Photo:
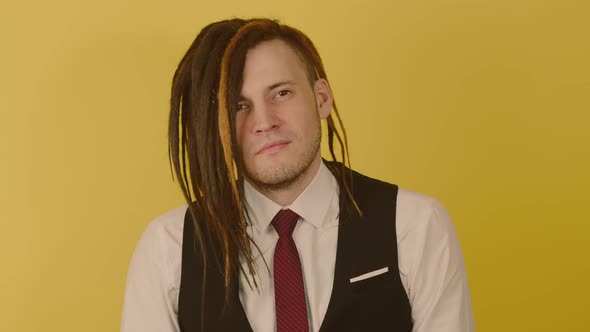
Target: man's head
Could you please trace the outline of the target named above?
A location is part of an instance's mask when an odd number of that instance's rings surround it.
[[[321,159],[319,151],[320,133],[320,119],[327,119],[329,147],[334,160],[333,137],[339,140],[343,162],[345,155],[344,136],[337,131],[331,112],[337,113],[320,56],[310,39],[298,30],[269,19],[233,20],[212,23],[203,29],[180,63],[173,80],[169,133],[171,158],[184,191],[191,200],[197,192],[208,193],[209,199],[228,200],[227,183],[231,184],[233,195],[241,196],[239,178],[245,178],[261,189],[279,188],[288,185],[306,173],[310,166],[319,164]],[[272,121],[271,128],[260,129],[261,121]],[[260,151],[266,144],[282,143],[269,150]],[[270,99],[270,92],[281,94],[282,98]]]
[[[320,164],[320,119],[326,119],[329,149],[333,161],[337,160],[333,144],[336,137],[340,150],[341,164],[327,165],[337,178],[342,192],[351,203],[342,206],[355,206],[350,189],[350,173],[344,165],[348,156],[345,135],[320,56],[310,39],[298,30],[269,19],[233,19],[210,24],[201,31],[181,61],[173,77],[169,127],[169,151],[171,161],[192,215],[198,242],[203,254],[209,244],[219,247],[219,265],[223,268],[228,288],[232,272],[240,270],[240,255],[245,255],[250,273],[255,274],[243,205],[243,178],[247,179],[259,189],[281,188],[310,175],[309,169]]]

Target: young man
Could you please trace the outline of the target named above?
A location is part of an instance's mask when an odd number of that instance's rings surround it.
[[[321,60],[311,41],[298,30],[267,19],[239,20],[215,22],[203,29],[179,65],[173,80],[170,121],[170,156],[188,205],[162,215],[150,224],[140,240],[130,263],[122,322],[123,332],[212,331],[361,331],[467,332],[474,330],[469,292],[462,255],[451,221],[444,208],[434,199],[355,173],[336,160],[334,138],[339,142],[341,160],[347,157],[346,139]],[[321,122],[326,119],[332,161],[323,160],[320,154]]]

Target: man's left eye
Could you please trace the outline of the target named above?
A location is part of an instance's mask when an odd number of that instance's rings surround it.
[[[282,90],[278,92],[277,95],[282,97],[285,96],[291,92],[288,90]]]

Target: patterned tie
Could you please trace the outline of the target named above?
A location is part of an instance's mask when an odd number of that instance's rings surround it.
[[[280,210],[272,220],[272,224],[279,235],[279,239],[276,246],[274,254],[274,280],[275,300],[277,327],[277,332],[308,332],[309,328],[303,279],[301,265],[298,253],[292,234],[299,217],[296,213],[290,210]]]

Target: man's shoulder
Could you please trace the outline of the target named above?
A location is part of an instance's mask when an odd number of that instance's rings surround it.
[[[152,222],[152,223],[156,224],[165,229],[169,229],[178,228],[182,229],[184,224],[185,215],[188,208],[187,204],[182,205],[167,211],[161,214],[156,216]]]
[[[428,231],[435,229],[442,234],[450,234],[453,230],[452,222],[444,206],[435,197],[403,187],[395,183],[355,171],[356,183],[362,185],[356,189],[366,193],[371,193],[370,200],[383,193],[391,192],[392,188],[396,188],[397,192],[395,201],[390,203],[396,205],[396,230],[398,237],[398,241],[406,238],[409,233],[416,234],[424,234]]]
[[[181,225],[184,221],[184,218],[188,207],[187,203],[183,205],[164,212],[156,216],[152,221],[152,223],[161,225],[164,227],[169,227],[172,225],[180,223]]]
[[[184,218],[188,206],[185,203],[185,205],[174,208],[156,216],[147,226],[142,237],[149,239],[153,239],[153,241],[176,242],[180,243],[182,239],[182,235],[184,226]]]
[[[397,206],[402,206],[414,209],[424,210],[425,209],[431,209],[434,205],[439,204],[437,200],[433,197],[426,194],[408,189],[407,188],[399,187],[397,196],[398,202]]]
[[[398,232],[404,233],[414,228],[429,222],[432,218],[432,215],[442,212],[446,212],[444,208],[437,199],[432,196],[400,186],[394,182],[353,170],[354,178],[356,178],[356,183],[362,185],[356,189],[365,193],[369,192],[375,195],[386,192],[391,192],[392,188],[396,188],[397,192],[395,201],[396,207],[396,216]]]
[[[396,202],[397,218],[400,223],[410,226],[415,226],[418,224],[427,222],[431,218],[433,214],[442,213],[446,213],[445,209],[442,205],[435,197],[416,191],[405,188],[395,183],[355,171],[354,170],[355,177],[362,186],[359,190],[366,192],[373,191],[373,194],[379,194],[383,188],[397,188]]]
[[[442,232],[446,233],[454,231],[451,219],[447,212],[446,208],[434,197],[404,188],[398,190],[397,202],[396,202],[398,234],[405,234],[413,230],[430,228],[434,228],[438,229]]]
[[[393,182],[385,180],[353,170],[353,171],[357,178],[369,185],[378,185],[392,187],[397,187],[397,191],[398,207],[400,204],[400,200],[402,205],[407,206],[416,207],[427,208],[432,205],[437,203],[437,201],[434,197],[415,191],[402,187]]]

